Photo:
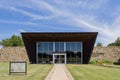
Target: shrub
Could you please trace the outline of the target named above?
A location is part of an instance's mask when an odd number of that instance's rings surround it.
[[[113,62],[106,60],[92,60],[88,63],[91,64],[99,65],[108,64],[113,64]]]
[[[103,62],[102,61],[98,61],[97,65],[103,65]]]
[[[103,62],[109,64],[111,64],[114,63],[108,60],[103,60]]]
[[[92,60],[88,63],[91,64],[97,64],[98,62],[98,60]]]
[[[102,47],[103,46],[102,43],[98,42],[96,46],[98,47]]]

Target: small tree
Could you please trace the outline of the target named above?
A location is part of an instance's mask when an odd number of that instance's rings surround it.
[[[98,42],[96,46],[98,47],[102,47],[103,46],[102,43]]]
[[[108,44],[108,46],[120,46],[120,37],[119,37],[112,43]]]
[[[19,36],[13,35],[12,37],[7,39],[3,39],[0,43],[1,45],[6,46],[24,46],[22,38]]]
[[[120,38],[118,37],[115,42],[116,46],[120,46]]]

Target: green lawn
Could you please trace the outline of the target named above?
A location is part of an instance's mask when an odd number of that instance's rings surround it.
[[[28,70],[27,75],[8,75],[9,71],[9,63],[0,63],[0,80],[44,80],[47,75],[52,68],[53,65],[47,64],[44,65],[40,64],[30,64],[26,65],[28,66],[27,72]]]
[[[66,65],[69,70],[73,76],[75,80],[120,80],[120,67],[119,69],[117,68],[112,68],[99,66],[91,65],[79,65],[69,64],[67,65]]]

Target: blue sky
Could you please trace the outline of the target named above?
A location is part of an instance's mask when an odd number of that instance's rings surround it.
[[[109,43],[114,41],[119,35],[120,37],[120,0],[0,0],[0,40],[1,40],[5,38],[9,38],[12,34],[20,35],[20,32],[54,32],[52,31],[59,32],[99,32],[99,34],[97,38],[97,42],[101,42],[102,44],[106,45]]]

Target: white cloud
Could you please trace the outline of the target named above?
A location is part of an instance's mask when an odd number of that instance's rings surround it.
[[[9,6],[3,7],[5,6],[0,6],[0,7],[5,9],[10,10],[21,13],[27,16],[32,18],[33,20],[40,19],[50,19],[56,17],[54,16],[43,16],[29,12],[15,7]]]
[[[24,22],[26,21],[23,22],[19,21],[7,20],[1,20],[0,18],[0,23],[9,24],[14,24],[25,25],[29,25],[36,26],[38,24],[31,22]]]
[[[106,45],[111,42],[113,42],[119,35],[120,37],[120,15],[118,11],[117,16],[118,17],[115,17],[112,23],[108,23],[110,22],[106,21],[107,19],[104,21],[98,21],[99,15],[96,14],[98,13],[90,14],[86,12],[93,12],[90,10],[96,10],[100,11],[109,0],[95,0],[91,1],[87,0],[74,0],[70,1],[62,0],[56,0],[52,2],[48,2],[44,0],[26,0],[28,1],[24,1],[24,3],[20,2],[17,6],[15,3],[11,5],[8,5],[4,6],[4,4],[1,4],[0,7],[6,9],[11,10],[15,12],[18,12],[25,15],[26,16],[30,17],[34,20],[37,20],[39,22],[41,20],[50,20],[54,21],[59,23],[59,25],[66,23],[64,24],[72,25],[74,29],[75,27],[79,28],[83,28],[85,32],[86,31],[92,31],[99,32],[98,41],[100,41],[104,43],[104,45]],[[14,24],[27,25],[31,25],[35,26],[37,24],[39,25],[40,23],[35,23],[26,21],[24,22],[12,21],[4,20],[0,20],[0,23]],[[26,9],[26,7],[32,9],[32,10],[36,10],[40,12],[42,12],[44,10],[51,13],[51,14],[47,16],[43,16],[34,12],[24,10],[24,6]],[[75,9],[79,11],[78,12],[74,12]],[[21,29],[20,28],[20,32],[25,30]],[[51,26],[46,24],[45,26],[49,26],[49,27]],[[113,14],[112,11],[111,9],[111,14]],[[86,14],[84,14],[80,13],[82,12]],[[119,8],[116,10],[118,10]],[[23,8],[20,8],[21,7]],[[84,11],[85,10],[87,11]]]
[[[27,32],[27,31],[23,29],[19,29],[19,32]]]

